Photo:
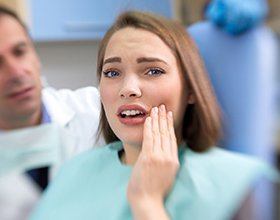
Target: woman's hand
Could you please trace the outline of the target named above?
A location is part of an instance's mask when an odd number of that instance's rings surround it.
[[[168,216],[164,208],[164,197],[167,195],[171,188],[175,179],[177,171],[179,167],[177,142],[174,129],[172,112],[166,113],[165,105],[161,105],[159,109],[156,107],[152,109],[150,117],[147,117],[144,125],[142,150],[136,163],[133,170],[128,187],[128,198],[135,219],[168,219]]]

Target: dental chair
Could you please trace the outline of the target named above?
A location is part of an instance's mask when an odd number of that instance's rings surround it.
[[[198,47],[215,90],[218,100],[223,112],[224,123],[224,137],[220,144],[223,147],[232,150],[255,155],[269,161],[273,161],[273,157],[275,148],[276,108],[276,83],[277,43],[275,37],[270,29],[264,26],[259,26],[240,35],[233,36],[221,30],[213,24],[206,21],[194,25],[188,28],[188,31],[195,41]]]
[[[230,35],[208,21],[195,24],[187,29],[195,41],[204,60],[207,71],[211,80],[219,102],[223,112],[224,126],[224,137],[219,145],[227,149],[257,156],[271,163],[275,163],[275,158],[277,111],[276,83],[277,77],[277,62],[279,59],[277,52],[277,44],[276,39],[272,31],[263,25],[258,26],[240,35]],[[269,198],[274,198],[275,193],[275,189],[267,184],[262,184],[262,189],[255,194],[257,207],[262,207],[267,213],[260,211],[261,215],[273,219],[276,212],[274,208],[274,202]],[[260,215],[260,219],[264,219]]]

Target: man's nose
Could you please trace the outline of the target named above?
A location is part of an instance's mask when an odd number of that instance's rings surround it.
[[[126,77],[123,82],[120,89],[120,93],[119,94],[121,98],[137,97],[141,97],[142,93],[140,87],[140,82],[137,76],[132,76],[130,77]]]
[[[13,58],[8,58],[5,60],[4,67],[6,74],[10,74],[8,75],[12,78],[16,78],[21,77],[24,72],[24,71],[20,62]]]

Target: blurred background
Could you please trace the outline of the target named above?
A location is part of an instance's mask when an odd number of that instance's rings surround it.
[[[96,71],[96,65],[98,46],[100,40],[114,19],[120,12],[131,9],[151,11],[182,22],[187,28],[191,25],[204,20],[212,20],[222,31],[208,24],[196,25],[188,29],[198,45],[221,105],[225,114],[226,122],[225,136],[220,145],[229,149],[257,155],[275,163],[279,163],[280,159],[275,159],[275,155],[279,155],[280,150],[279,119],[280,93],[279,66],[280,24],[280,0],[230,0],[226,1],[214,0],[124,0],[47,0],[0,0],[0,4],[4,4],[18,12],[27,25],[42,63],[42,75],[46,84],[58,89],[63,88],[75,89],[86,86],[97,86]],[[244,25],[255,30],[245,34],[235,32],[238,25]],[[216,3],[210,14],[206,16],[210,1]],[[236,25],[227,27],[220,19]],[[246,20],[245,13],[252,14],[251,18]],[[225,2],[228,4],[219,5],[220,2]],[[255,7],[252,2],[260,5]],[[225,10],[232,12],[225,14]]]
[[[217,4],[206,17],[206,12],[211,1],[207,0],[73,0],[0,0],[0,4],[8,6],[18,12],[27,25],[42,63],[42,75],[46,84],[58,89],[63,88],[75,89],[86,86],[97,86],[96,72],[96,65],[98,46],[100,40],[116,16],[124,10],[132,9],[150,11],[178,20],[184,24],[197,43],[216,92],[225,117],[225,136],[219,145],[232,150],[239,151],[259,156],[280,167],[280,122],[279,112],[280,100],[280,70],[279,66],[280,40],[280,0],[227,0],[228,5],[219,5],[220,0],[212,0]],[[240,32],[237,25],[245,27],[252,30]],[[250,6],[251,2],[260,3],[259,7]],[[280,197],[278,192],[278,209],[280,210]],[[209,22],[196,24],[201,21],[213,19]],[[253,14],[248,19],[244,13]],[[225,8],[233,13],[225,14]],[[230,25],[224,24],[221,18],[227,21]]]

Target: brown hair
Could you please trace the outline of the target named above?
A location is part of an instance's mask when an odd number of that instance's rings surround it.
[[[105,52],[108,43],[113,34],[119,30],[127,27],[131,27],[143,29],[155,34],[161,38],[174,54],[182,71],[184,74],[188,87],[195,97],[195,103],[188,106],[185,113],[182,129],[182,136],[184,140],[191,149],[198,152],[207,150],[211,146],[215,145],[220,138],[221,130],[221,122],[220,111],[212,88],[203,64],[196,47],[192,40],[186,32],[185,28],[180,24],[162,17],[142,12],[131,11],[121,14],[116,21],[108,31],[101,42],[99,49],[97,65],[97,73],[99,80],[101,76]],[[102,105],[99,129],[99,135],[103,134],[106,142],[108,143],[119,140],[111,129],[107,120]]]

